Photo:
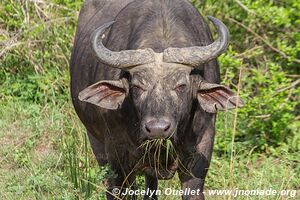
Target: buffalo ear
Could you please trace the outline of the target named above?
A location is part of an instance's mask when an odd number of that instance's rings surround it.
[[[228,88],[222,85],[217,84],[209,83],[203,81],[200,85],[197,92],[197,98],[200,105],[205,111],[211,113],[215,113],[218,111],[233,109],[237,107],[242,107],[244,104],[242,100],[236,96],[236,94]]]
[[[120,79],[122,80],[108,80],[100,81],[86,88],[82,91],[80,92],[78,97],[80,101],[88,102],[95,105],[99,106],[103,108],[114,110],[120,108],[128,92],[128,84],[126,80],[124,79]]]

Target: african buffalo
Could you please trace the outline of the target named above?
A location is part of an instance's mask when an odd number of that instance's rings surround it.
[[[116,175],[108,180],[107,187],[107,199],[114,199],[113,188],[127,188],[133,185],[136,174],[141,173],[145,175],[146,188],[153,190],[157,189],[158,179],[170,179],[177,171],[181,182],[182,189],[203,190],[204,180],[210,163],[214,139],[216,111],[242,106],[243,102],[228,88],[219,84],[219,68],[216,59],[228,46],[229,34],[225,25],[216,18],[208,17],[217,30],[218,38],[213,40],[208,26],[203,18],[187,0],[86,0],[80,14],[70,65],[71,77],[71,92],[73,104],[80,119],[85,126],[94,153],[100,166],[108,164]],[[204,199],[202,192],[198,195],[185,194],[182,199]],[[146,194],[144,198],[158,198]]]

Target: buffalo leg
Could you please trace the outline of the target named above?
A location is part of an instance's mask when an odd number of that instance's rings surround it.
[[[87,132],[87,133],[92,149],[97,161],[100,166],[105,166],[103,165],[107,164],[107,157],[105,151],[105,143],[100,141],[95,137],[88,131]]]
[[[147,189],[151,191],[155,191],[157,190],[158,182],[157,178],[152,177],[147,175],[145,175],[145,187],[146,191]],[[146,194],[144,197],[144,200],[156,200],[157,198],[157,197],[154,192],[154,195],[150,197],[151,196]]]
[[[108,178],[107,192],[106,193],[107,200],[125,199],[128,200],[135,200],[136,198],[136,196],[132,195],[127,195],[127,190],[136,190],[135,181],[135,175],[132,174],[128,176],[124,176],[122,171],[118,170],[117,169],[112,167],[111,170],[113,172],[113,176]]]
[[[112,174],[108,176],[106,180],[104,180],[104,183],[108,189],[107,190],[106,195],[108,200],[118,199],[119,198],[115,198],[123,191],[121,187],[126,188],[133,188],[134,182],[134,176],[130,176],[128,177],[124,176],[124,170],[116,163],[111,163],[109,162],[105,152],[105,142],[101,142],[88,131],[87,134],[94,154],[99,165],[100,166],[107,166],[109,169],[109,173]],[[126,198],[129,199],[134,199],[134,197],[132,198]]]
[[[204,200],[203,190],[204,182],[210,163],[213,148],[214,138],[214,118],[213,118],[210,125],[208,125],[201,138],[200,142],[197,143],[196,148],[196,152],[187,154],[186,153],[182,155],[182,159],[186,170],[179,171],[179,177],[181,181],[182,189],[190,188],[192,190],[199,191],[199,195],[188,195],[181,197],[185,200]]]
[[[203,189],[205,177],[206,176],[209,165],[209,164],[206,158],[202,155],[196,155],[195,158],[189,163],[185,165],[188,166],[184,168],[186,168],[179,172],[179,177],[181,182],[181,186],[183,190],[187,189],[196,191],[196,195],[186,195],[182,196],[182,200],[204,200]]]

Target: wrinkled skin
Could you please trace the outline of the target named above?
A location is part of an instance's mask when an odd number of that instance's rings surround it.
[[[209,44],[213,41],[208,27],[203,19],[190,3],[184,0],[158,0],[148,1],[144,0],[134,1],[100,1],[86,1],[80,15],[70,66],[71,72],[71,93],[74,106],[77,113],[87,130],[93,151],[100,165],[108,164],[117,176],[112,179],[108,180],[108,188],[107,199],[115,199],[109,192],[115,187],[131,187],[137,173],[145,173],[146,187],[154,191],[157,187],[157,179],[171,179],[175,172],[179,173],[182,189],[188,188],[202,191],[205,177],[210,162],[214,138],[215,114],[218,110],[230,109],[241,103],[229,89],[219,84],[219,69],[216,60],[201,65],[197,70],[186,65],[163,62],[161,52],[168,47],[179,47],[200,46]],[[90,37],[94,30],[104,23],[115,19],[115,24],[104,35],[105,47],[115,51],[150,48],[156,52],[155,62],[138,66],[126,71],[110,67],[99,62],[91,50]],[[170,138],[177,153],[167,164],[167,169],[157,169],[153,167],[154,157],[150,154],[146,162],[140,162],[144,152],[140,145],[145,141],[158,138],[163,139]],[[203,195],[195,196],[183,196],[183,199],[204,199]],[[165,149],[162,149],[160,162],[164,164]]]
[[[154,66],[145,66],[134,69],[134,72],[131,72],[131,95],[139,120],[142,123],[140,139],[142,141],[146,139],[159,138],[165,138],[170,137],[172,133],[176,132],[177,125],[181,123],[184,117],[188,116],[191,109],[192,99],[192,90],[190,82],[190,76],[189,76],[191,69],[181,66],[176,66],[179,64],[171,64],[165,63],[157,64]],[[154,120],[164,119],[170,123],[169,131],[162,131],[162,135],[159,135],[159,130],[156,134],[145,130],[146,124],[150,117]],[[162,102],[168,102],[168,107]]]

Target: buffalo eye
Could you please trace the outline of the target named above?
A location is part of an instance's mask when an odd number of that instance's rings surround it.
[[[145,90],[141,87],[137,85],[132,85],[131,89],[132,87],[132,90],[139,90],[143,91]]]
[[[131,88],[132,92],[135,98],[136,97],[137,97],[141,95],[145,90],[141,87],[137,85],[132,85]]]
[[[177,92],[180,92],[181,93],[185,91],[186,91],[187,85],[185,84],[181,84],[177,86],[173,89]]]

